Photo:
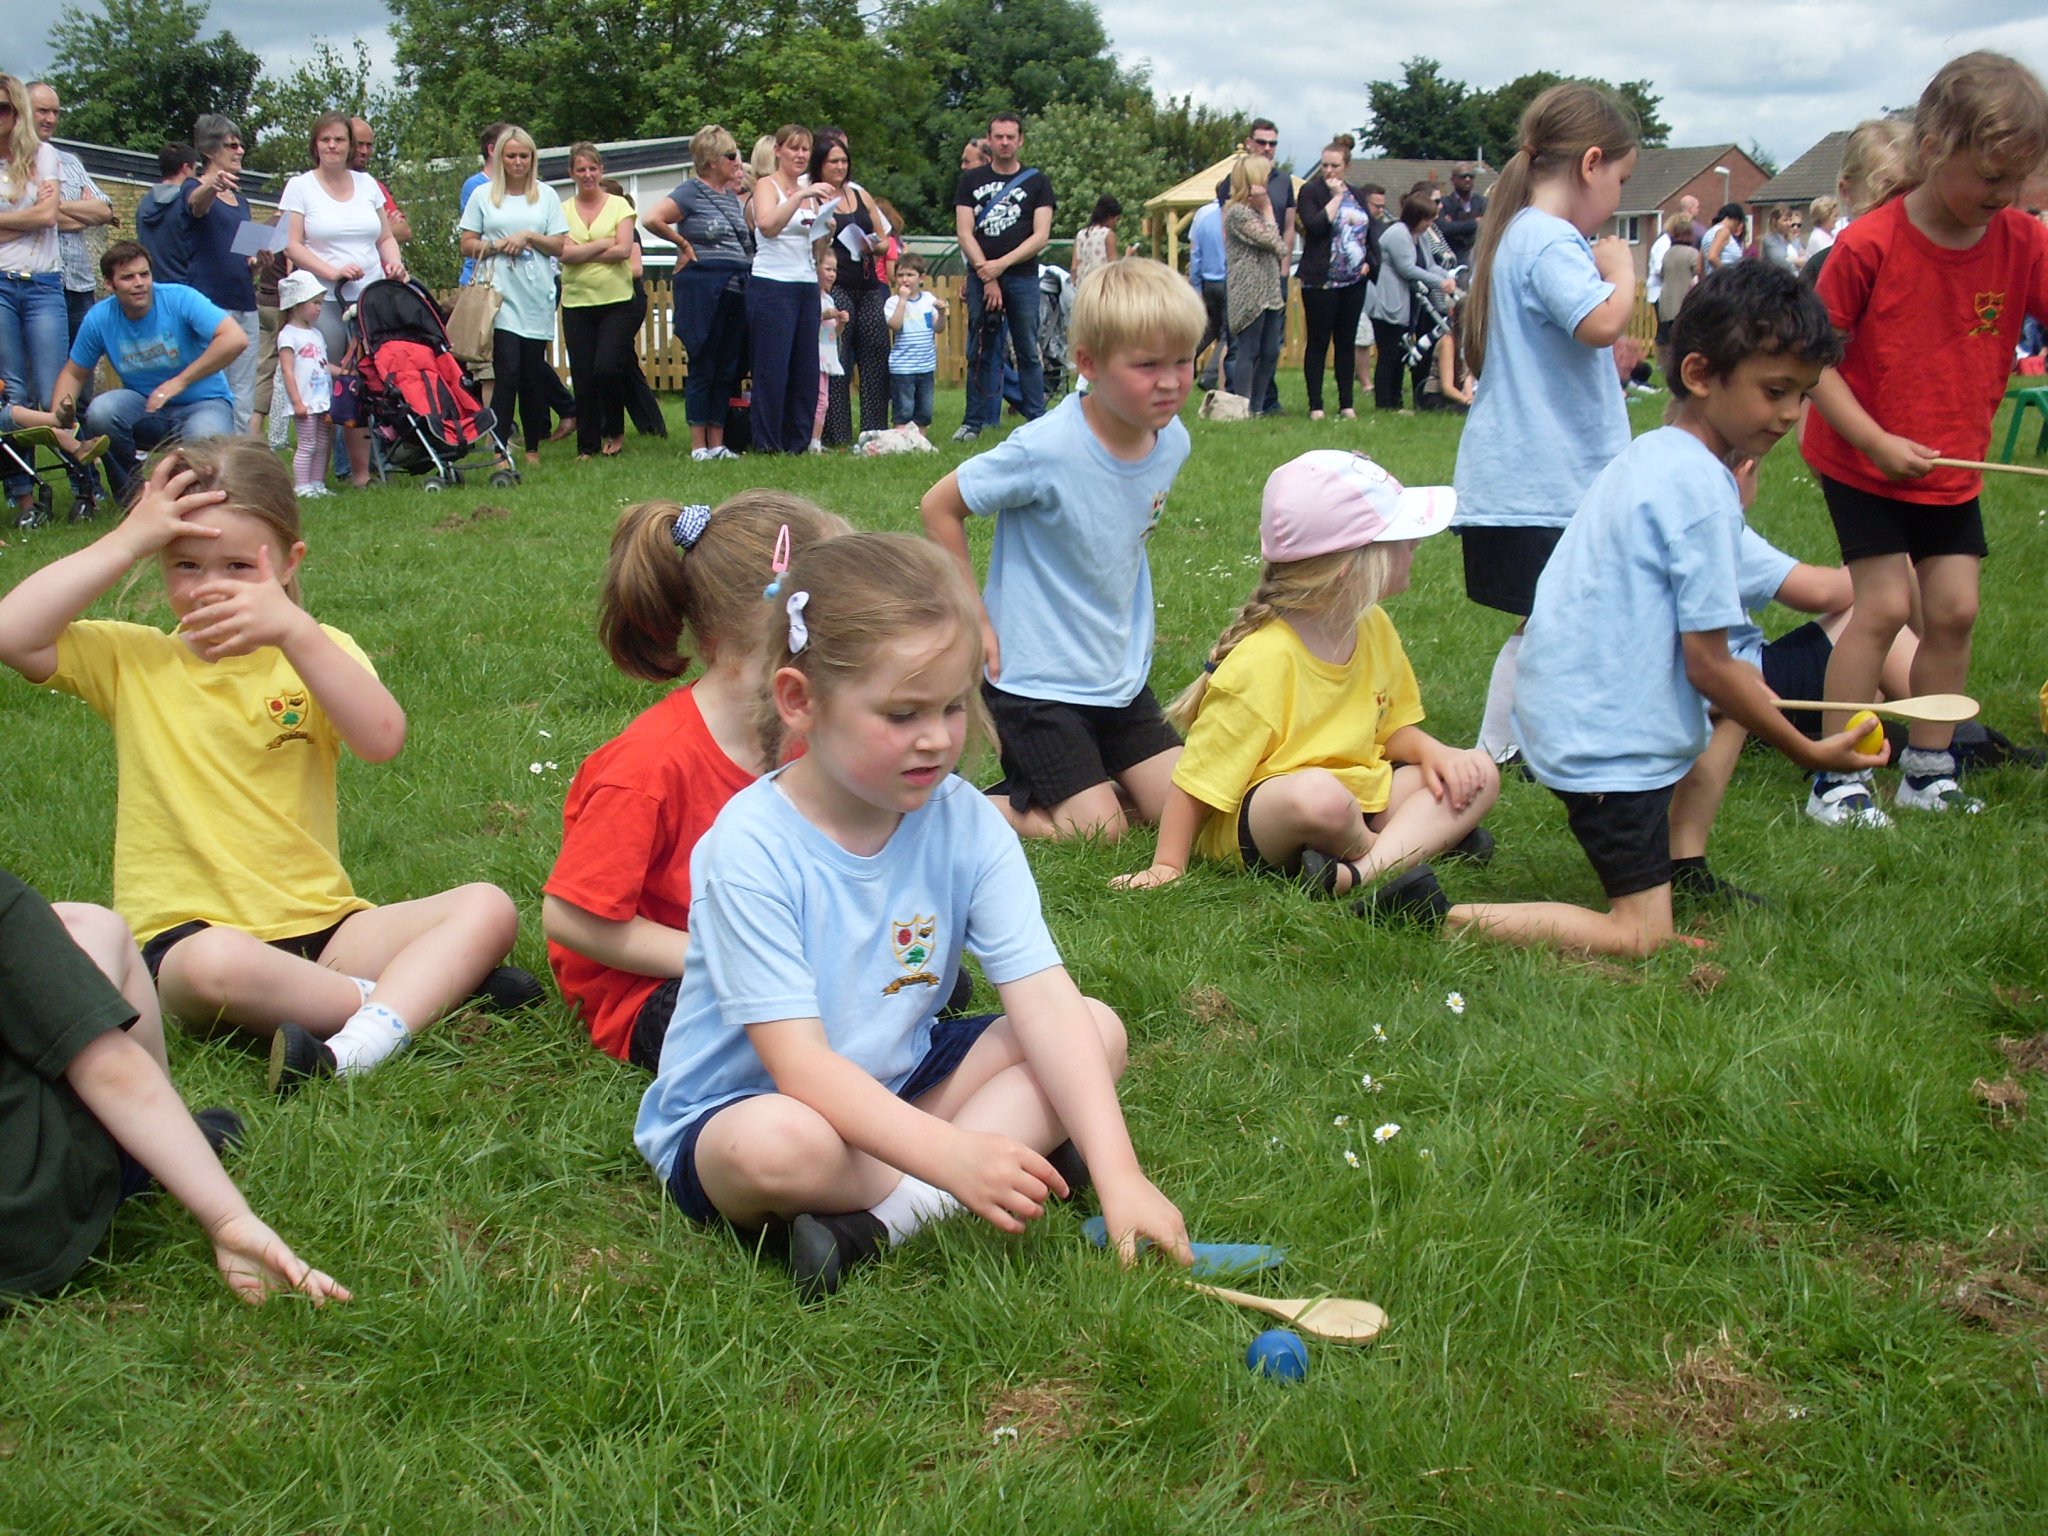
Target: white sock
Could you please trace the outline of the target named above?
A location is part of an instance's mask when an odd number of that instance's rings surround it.
[[[1517,744],[1512,714],[1521,635],[1517,633],[1510,636],[1499,652],[1492,670],[1480,732],[1476,745],[1497,760]]]
[[[947,1192],[906,1174],[891,1192],[870,1209],[870,1213],[885,1226],[891,1246],[902,1243],[930,1223],[946,1218],[962,1209],[958,1200]]]
[[[376,983],[371,979],[353,976],[348,979],[353,981],[359,990],[361,1003],[368,1003],[373,995]]]
[[[381,1004],[364,1003],[325,1044],[334,1055],[338,1074],[343,1075],[370,1070],[396,1052],[410,1040],[406,1022],[391,1009]]]

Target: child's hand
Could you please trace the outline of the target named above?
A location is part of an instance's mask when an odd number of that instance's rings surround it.
[[[326,1274],[307,1265],[269,1227],[250,1213],[228,1216],[211,1235],[217,1264],[225,1282],[235,1294],[250,1305],[260,1305],[274,1291],[295,1290],[309,1297],[317,1308],[330,1300],[349,1301],[352,1294]]]
[[[1937,467],[1932,461],[1941,455],[1939,450],[1895,434],[1885,433],[1870,448],[1868,455],[1877,468],[1890,480],[1916,479],[1924,476]]]
[[[1630,248],[1626,242],[1614,235],[1604,235],[1593,243],[1592,252],[1598,272],[1602,278],[1618,286],[1627,285],[1632,289],[1634,281],[1634,263]]]
[[[1745,513],[1754,505],[1758,492],[1758,481],[1759,461],[1754,458],[1743,458],[1733,468],[1741,506]]]
[[[293,407],[293,414],[296,419],[302,421],[309,419],[309,410],[304,404],[298,404]]]
[[[259,544],[257,579],[207,583],[194,592],[194,606],[178,625],[194,652],[209,663],[249,653],[264,646],[283,647],[299,624],[311,622],[309,615],[289,598],[272,569],[269,544]]]
[[[157,553],[177,538],[193,535],[217,539],[221,530],[191,519],[226,500],[226,493],[220,489],[191,490],[197,476],[176,452],[165,455],[152,469],[143,490],[116,531],[130,542],[133,559]]]
[[[965,1131],[958,1133],[953,1175],[945,1187],[967,1208],[1001,1230],[1015,1234],[1025,1231],[1027,1223],[1042,1215],[1048,1192],[1066,1195],[1069,1191],[1063,1178],[1042,1155],[1015,1139],[992,1133]]]
[[[1417,766],[1421,769],[1425,786],[1434,798],[1448,804],[1454,811],[1463,812],[1482,790],[1485,780],[1487,756],[1482,749],[1453,749],[1433,742],[1424,752]]]
[[[1135,890],[1159,887],[1177,880],[1185,872],[1180,868],[1170,864],[1156,862],[1144,871],[1129,873],[1112,878],[1109,884],[1112,889]]]
[[[1127,1267],[1136,1261],[1139,1237],[1148,1238],[1156,1249],[1163,1250],[1182,1268],[1192,1265],[1193,1257],[1182,1214],[1150,1181],[1140,1176],[1132,1183],[1103,1183],[1097,1186],[1109,1242],[1115,1247],[1121,1263]]]
[[[1867,732],[1867,726],[1840,732],[1811,743],[1802,766],[1809,769],[1843,773],[1855,772],[1885,765],[1889,759],[1891,745],[1885,741],[1876,754],[1864,754],[1855,750],[1856,741]]]

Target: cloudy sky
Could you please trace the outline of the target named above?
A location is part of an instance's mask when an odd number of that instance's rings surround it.
[[[1262,112],[1281,123],[1283,152],[1302,165],[1332,133],[1357,128],[1365,114],[1365,81],[1400,78],[1402,60],[1420,53],[1440,59],[1446,75],[1483,89],[1536,69],[1655,82],[1675,144],[1758,143],[1785,163],[1825,133],[1886,107],[1909,105],[1943,59],[1973,48],[1998,48],[2048,73],[2048,8],[2038,0],[1732,0],[1624,7],[1592,0],[1449,0],[1421,7],[1392,7],[1402,19],[1365,19],[1349,0],[1297,0],[1270,8],[1229,0],[1098,0],[1114,48],[1128,62],[1148,61],[1156,88],[1218,105]],[[337,7],[308,0],[212,0],[212,25],[231,30],[274,69],[288,69],[310,36],[337,38]],[[0,68],[32,75],[48,62],[46,36],[63,0],[12,0],[13,36],[28,39],[28,57],[0,58]],[[381,27],[364,33],[375,57],[388,61],[390,41]]]

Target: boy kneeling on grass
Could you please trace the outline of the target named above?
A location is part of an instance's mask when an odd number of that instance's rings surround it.
[[[1426,866],[1405,876],[1408,912],[1518,943],[1614,955],[1646,955],[1673,939],[1670,817],[1674,792],[1710,742],[1710,706],[1804,767],[1850,770],[1881,765],[1889,754],[1859,755],[1852,731],[1811,742],[1785,718],[1756,668],[1730,655],[1728,630],[1746,623],[1739,572],[1744,510],[1732,464],[1759,459],[1797,425],[1801,401],[1842,351],[1822,304],[1787,271],[1765,263],[1744,263],[1711,276],[1689,295],[1674,325],[1674,422],[1635,439],[1593,482],[1538,583],[1522,651],[1515,712],[1524,754],[1537,780],[1556,792],[1610,902],[1605,913],[1560,902],[1450,905]]]

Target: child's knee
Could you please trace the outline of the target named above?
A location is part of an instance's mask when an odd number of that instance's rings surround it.
[[[744,1115],[722,1114],[706,1127],[698,1146],[699,1163],[714,1160],[760,1195],[770,1200],[809,1193],[817,1184],[820,1170],[845,1155],[846,1145],[820,1114],[796,1100],[773,1095],[747,1103]]]
[[[1305,828],[1325,837],[1347,839],[1355,836],[1361,815],[1358,800],[1337,776],[1324,769],[1307,769],[1290,776],[1295,808]]]
[[[1940,648],[1959,648],[1970,641],[1979,612],[1978,594],[1972,591],[1966,594],[1952,595],[1938,605],[1927,605],[1923,615],[1923,643]]]
[[[1126,1028],[1117,1013],[1099,1000],[1090,997],[1085,999],[1103,1046],[1113,1077],[1120,1078],[1128,1065],[1128,1036]]]
[[[134,948],[132,931],[119,915],[106,907],[86,903],[58,902],[51,906],[74,942],[104,970]]]
[[[161,959],[158,982],[179,1015],[189,1022],[207,1023],[249,995],[255,984],[251,963],[265,949],[260,940],[234,929],[210,926],[176,943]]]
[[[499,956],[508,953],[517,939],[518,913],[516,905],[502,889],[488,882],[477,882],[459,888],[453,894],[459,899],[459,910],[464,924],[471,925],[479,937],[491,940]]]

